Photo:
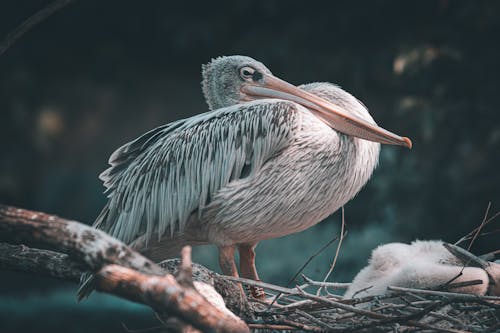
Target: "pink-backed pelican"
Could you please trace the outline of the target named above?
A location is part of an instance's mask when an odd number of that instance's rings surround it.
[[[258,280],[254,249],[259,241],[302,231],[325,219],[352,198],[368,180],[378,162],[380,143],[411,147],[411,141],[379,127],[362,104],[349,93],[330,83],[311,83],[297,87],[274,76],[262,63],[245,56],[218,57],[203,67],[203,92],[211,111],[158,127],[117,149],[109,159],[110,167],[99,176],[105,184],[108,201],[95,223],[96,227],[129,244],[155,261],[177,255],[183,245],[214,244],[219,248],[219,262],[224,275],[239,276],[234,259],[235,249],[239,251],[241,276]]]

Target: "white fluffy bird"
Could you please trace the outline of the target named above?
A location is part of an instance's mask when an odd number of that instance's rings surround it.
[[[368,296],[383,295],[388,292],[388,286],[393,286],[424,289],[435,288],[451,283],[456,283],[477,280],[482,280],[481,284],[457,287],[449,291],[480,295],[500,295],[500,264],[485,261],[458,247],[438,241],[415,241],[409,245],[402,243],[390,243],[378,247],[373,251],[368,265],[359,272],[346,292],[344,298],[348,299]]]

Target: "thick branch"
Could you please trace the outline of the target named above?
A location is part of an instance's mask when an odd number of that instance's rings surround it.
[[[13,245],[4,243],[0,243],[0,270],[6,270],[31,273],[49,276],[67,281],[78,283],[82,274],[87,270],[87,265],[73,260],[68,255],[48,250],[42,250],[30,248],[23,245]]]
[[[88,270],[88,266],[81,262],[73,260],[70,256],[49,250],[30,248],[23,245],[13,245],[4,243],[0,243],[0,270],[7,270],[35,274],[39,274],[64,280],[70,282],[79,283],[81,275]],[[192,266],[193,280],[199,282],[205,283],[214,287],[218,293],[222,296],[228,309],[240,316],[249,316],[249,309],[245,298],[241,294],[237,285],[199,264],[193,263]],[[168,259],[158,264],[166,274],[176,275],[181,264],[180,259]]]
[[[164,271],[157,265],[114,238],[101,231],[75,221],[70,221],[53,215],[0,205],[0,241],[17,244],[25,244],[31,247],[39,247],[65,253],[77,260],[85,262],[92,271],[97,271],[107,264],[116,264],[135,269],[144,273],[158,275],[163,275]]]
[[[53,14],[63,8],[70,3],[76,0],[56,0],[34,14],[24,21],[16,28],[8,34],[4,41],[0,45],[0,56],[4,53],[19,39],[27,32],[35,26],[46,19]]]
[[[251,317],[251,310],[246,299],[242,294],[237,284],[214,272],[201,265],[194,263],[192,267],[192,274],[194,281],[203,282],[213,286],[216,290],[223,298],[228,309],[229,309],[238,316],[247,318]],[[158,264],[164,269],[171,274],[176,275],[181,264],[180,259],[169,259]]]
[[[222,300],[210,285],[214,285],[218,293],[224,297],[228,308],[238,311],[245,302],[232,303],[241,296],[238,287],[225,279],[231,279],[250,285],[257,285],[266,289],[277,291],[287,296],[282,297],[283,304],[266,305],[261,311],[261,319],[252,322],[253,328],[287,329],[291,328],[314,332],[325,331],[337,332],[379,329],[390,330],[396,322],[403,328],[419,328],[431,331],[453,332],[474,331],[479,327],[484,327],[487,332],[498,327],[497,305],[498,298],[468,295],[438,291],[422,291],[413,289],[393,288],[391,295],[367,298],[351,301],[342,301],[331,295],[318,296],[303,290],[315,284],[308,283],[294,288],[285,288],[250,280],[222,277],[197,264],[191,265],[195,288],[205,297],[201,297],[191,286],[189,249],[183,251],[183,263],[178,259],[168,260],[160,264],[161,268],[155,264],[156,268],[171,274],[165,277],[141,273],[136,270],[108,264],[106,260],[95,253],[82,260],[83,247],[78,250],[72,249],[70,240],[65,245],[58,247],[75,255],[68,255],[45,250],[5,244],[0,244],[0,268],[34,272],[74,281],[82,270],[87,270],[89,265],[98,266],[95,262],[103,262],[101,271],[97,271],[96,288],[150,306],[157,311],[162,319],[173,314],[183,330],[187,327],[186,323],[203,330],[209,327],[214,331],[235,331],[248,329],[238,318],[233,318],[231,313],[227,312]],[[63,220],[49,215],[10,208],[0,207],[0,240],[15,241],[23,240],[51,248],[58,248],[53,242],[43,241],[44,237],[62,237],[53,234],[57,229],[53,224],[59,219],[63,230],[72,222],[76,228],[79,223]],[[110,242],[95,230],[84,226],[95,243],[89,242],[100,249],[109,248]],[[43,224],[44,218],[49,226],[34,227],[33,223]],[[116,260],[128,263],[128,258],[114,256]],[[174,280],[173,273],[177,275],[184,284]],[[16,219],[21,221],[21,226],[16,230]],[[63,239],[72,234],[66,229]],[[76,238],[81,237],[81,232],[74,232]],[[138,258],[143,257],[128,248]],[[61,265],[72,267],[66,271]],[[448,303],[453,303],[453,307],[444,307]],[[205,303],[210,302],[216,309]],[[126,246],[111,238],[121,246]],[[123,255],[127,256],[128,252],[124,250]]]
[[[159,312],[172,314],[197,328],[204,330],[208,328],[216,332],[248,332],[248,328],[239,318],[230,316],[212,305],[193,288],[179,285],[172,275],[164,275],[166,270],[103,232],[74,221],[70,221],[51,215],[0,205],[0,240],[12,243],[23,243],[32,246],[38,246],[64,252],[63,254],[43,249],[27,249],[26,247],[1,244],[0,250],[5,249],[10,252],[0,252],[0,267],[9,269],[36,272],[73,281],[84,270],[89,268],[96,272],[96,287],[100,290],[149,305]],[[189,270],[190,260],[189,251],[184,252],[188,261],[184,266],[184,276]],[[204,282],[215,278],[209,274],[204,274]],[[18,258],[17,266],[12,257]],[[225,331],[225,326],[232,329]],[[240,304],[240,310],[245,307]],[[61,264],[69,268],[64,269]]]
[[[132,301],[148,305],[158,312],[175,316],[189,323],[197,323],[198,328],[205,330],[211,328],[219,332],[248,332],[246,325],[240,319],[225,312],[211,304],[192,287],[186,288],[178,283],[171,274],[161,277],[142,274],[134,270],[115,265],[107,265],[96,275],[95,284],[97,289]],[[67,255],[47,250],[32,249],[22,245],[13,245],[0,243],[0,269],[5,269],[47,275],[69,281],[78,282],[81,274],[86,271],[86,265],[73,262]],[[204,276],[207,281],[210,277],[204,272]]]
[[[196,323],[196,327],[205,331],[214,330],[217,332],[249,332],[248,328],[245,323],[238,318],[231,316],[215,307],[211,304],[193,288],[185,288],[178,283],[173,276],[169,274],[162,277],[147,275],[143,274],[131,269],[116,265],[108,265],[101,270],[96,276],[95,283],[98,290],[114,294],[126,299],[148,305],[156,311],[160,313],[168,313],[175,316],[188,323]]]

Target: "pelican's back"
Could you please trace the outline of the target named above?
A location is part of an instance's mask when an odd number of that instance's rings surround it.
[[[158,242],[167,233],[172,241],[185,232],[188,222],[197,220],[192,216],[199,216],[206,205],[210,203],[213,194],[231,182],[246,177],[252,177],[269,158],[288,145],[293,136],[297,115],[294,111],[294,103],[276,100],[260,100],[213,111],[156,128],[133,141],[122,146],[112,154],[109,162],[112,166],[100,175],[107,189],[108,202],[95,222],[95,226],[104,230],[127,244],[140,239],[140,245],[146,247],[153,238]],[[206,241],[201,225],[199,235],[193,235],[193,241]]]

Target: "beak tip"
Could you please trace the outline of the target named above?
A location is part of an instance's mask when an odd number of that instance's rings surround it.
[[[403,137],[404,143],[404,144],[408,149],[412,149],[412,141],[407,137]]]

